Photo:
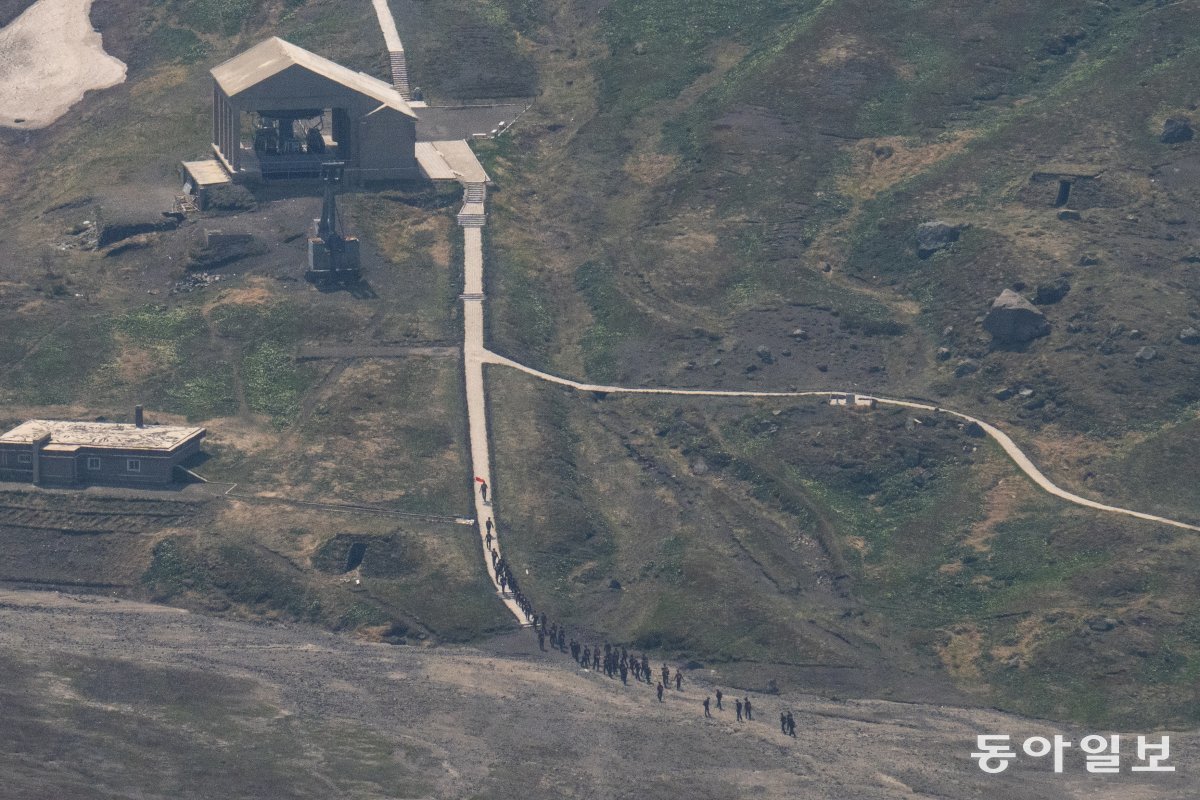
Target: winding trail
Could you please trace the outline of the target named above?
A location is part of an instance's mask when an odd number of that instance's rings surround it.
[[[857,396],[873,400],[878,404],[941,413],[978,424],[986,434],[996,441],[1021,471],[1043,490],[1070,503],[1097,510],[1124,515],[1188,530],[1200,532],[1199,526],[1172,519],[1094,501],[1063,489],[1049,480],[1007,434],[990,423],[967,414],[927,403],[859,394]],[[526,366],[507,358],[485,350],[483,356],[488,362],[510,367],[543,380],[586,392],[744,398],[844,397],[856,393],[841,391],[737,391],[625,387],[582,383],[552,375]]]
[[[484,342],[484,270],[482,244],[482,226],[464,226],[464,290],[461,296],[464,313],[464,340],[463,349],[471,456],[474,474],[493,487],[487,426],[486,389],[483,372],[486,364],[508,367],[542,380],[582,392],[727,398],[791,398],[848,396],[849,392],[824,390],[802,391],[748,391],[629,387],[584,383],[537,370],[489,350]],[[999,445],[1021,471],[1046,492],[1068,502],[1095,510],[1123,515],[1200,533],[1200,526],[1164,517],[1101,503],[1067,491],[1049,480],[1007,434],[990,423],[967,414],[927,403],[859,394],[879,404],[944,414],[976,424]],[[498,593],[499,586],[485,541],[485,520],[492,519],[495,526],[493,545],[499,552],[499,530],[492,504],[484,502],[476,484],[472,488],[486,569]],[[502,594],[501,598],[519,622],[526,624],[525,615],[509,595]]]

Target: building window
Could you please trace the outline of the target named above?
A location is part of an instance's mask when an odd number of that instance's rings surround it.
[[[140,473],[141,471],[141,460],[139,459],[129,458],[131,459],[127,459],[127,472]]]
[[[32,454],[28,453],[17,453],[17,463],[22,464],[30,464],[32,461]]]
[[[88,470],[101,470],[101,458],[94,456],[88,456],[86,465]]]

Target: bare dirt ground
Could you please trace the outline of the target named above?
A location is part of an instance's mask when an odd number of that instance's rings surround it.
[[[1077,750],[1068,750],[1063,774],[1055,775],[1047,764],[1026,757],[1000,776],[983,775],[969,758],[976,733],[1008,733],[1017,738],[1063,732],[1075,742],[1082,733],[990,711],[866,700],[842,701],[805,696],[755,697],[756,721],[738,725],[728,708],[705,721],[699,702],[711,689],[695,671],[660,705],[647,685],[622,687],[615,681],[573,669],[565,656],[538,653],[527,633],[498,637],[477,649],[397,647],[365,643],[305,628],[245,624],[115,599],[0,591],[0,660],[7,676],[0,689],[7,721],[0,729],[0,761],[8,797],[509,797],[736,797],[1171,798],[1188,796],[1197,764],[1195,733],[1172,736],[1174,774],[1131,774],[1129,752],[1121,776],[1088,775]],[[798,737],[784,738],[775,727],[783,704],[797,712]]]
[[[126,65],[104,51],[100,34],[92,28],[89,15],[91,0],[39,0],[0,32],[0,125],[24,129],[41,128],[54,122],[90,90],[107,88],[125,81]]]

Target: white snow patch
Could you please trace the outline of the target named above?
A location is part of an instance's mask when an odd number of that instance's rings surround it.
[[[89,14],[92,0],[39,0],[0,31],[0,126],[25,129],[41,128],[50,125],[84,97],[86,91],[107,88],[125,82],[126,64],[104,52],[101,35],[92,28]]]

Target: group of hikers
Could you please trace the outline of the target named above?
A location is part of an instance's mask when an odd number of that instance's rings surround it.
[[[546,651],[547,639],[551,648],[570,655],[582,668],[604,673],[609,678],[618,678],[626,685],[631,674],[635,681],[654,685],[655,679],[648,656],[643,652],[640,656],[630,655],[626,647],[613,645],[609,643],[586,645],[573,638],[568,641],[565,627],[549,621],[545,613],[537,613],[519,587],[510,566],[492,545],[495,538],[493,520],[489,517],[485,523],[485,544],[490,553],[496,582],[502,593],[510,593],[536,634],[540,650]],[[662,664],[660,672],[661,679],[657,682],[656,693],[659,702],[664,702],[664,693],[674,682],[674,690],[682,692],[683,673],[677,666],[673,674],[667,664]],[[734,701],[737,722],[753,720],[752,700],[747,696]],[[795,720],[789,709],[780,713],[781,733],[795,737]],[[706,696],[702,704],[705,718],[712,718],[710,697]],[[715,692],[716,710],[723,711],[723,693],[718,688]],[[486,502],[486,483],[481,483],[481,492]]]

